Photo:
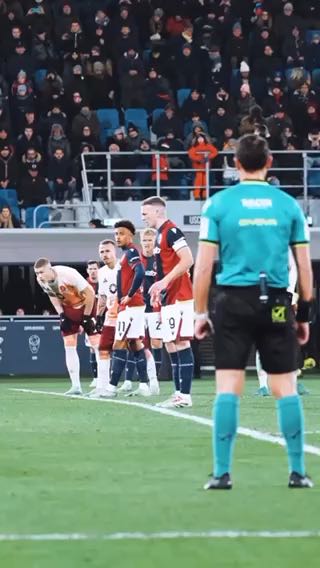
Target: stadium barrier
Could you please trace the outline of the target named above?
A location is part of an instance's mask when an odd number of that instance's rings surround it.
[[[63,343],[60,332],[59,318],[55,317],[0,317],[0,376],[31,376],[35,377],[54,376],[67,376]],[[79,337],[79,355],[81,363],[81,376],[90,376],[89,350],[84,343],[84,333]]]

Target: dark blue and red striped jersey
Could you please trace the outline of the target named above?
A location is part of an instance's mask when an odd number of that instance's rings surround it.
[[[117,274],[117,282],[118,300],[120,304],[122,298],[128,295],[131,289],[136,274],[135,267],[139,267],[143,270],[143,275],[141,279],[141,283],[128,304],[129,307],[138,306],[143,306],[144,302],[142,288],[144,272],[143,266],[139,252],[135,245],[133,243],[125,249],[120,261],[120,268]]]
[[[157,280],[161,280],[166,275],[173,270],[180,260],[177,252],[183,248],[188,246],[183,233],[172,221],[168,220],[161,225],[157,232],[155,247],[154,252],[156,260],[157,276]],[[193,298],[192,289],[192,285],[189,272],[186,273],[172,281],[163,295],[163,304],[169,305],[173,304],[177,301],[185,301]]]
[[[145,271],[145,275],[143,285],[143,293],[144,299],[146,306],[146,313],[149,313],[155,311],[151,304],[151,298],[149,292],[150,288],[156,280],[156,274],[157,276],[156,267],[156,263],[154,255],[148,257],[142,254],[141,255],[141,259],[144,266]]]

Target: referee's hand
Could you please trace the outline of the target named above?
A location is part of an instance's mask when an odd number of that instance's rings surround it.
[[[308,322],[296,322],[297,328],[297,335],[298,341],[300,345],[304,345],[308,342],[310,330]]]
[[[203,319],[197,320],[196,318],[194,325],[194,331],[195,337],[199,340],[201,340],[213,334],[214,330],[213,325],[210,319],[209,318],[207,319]]]

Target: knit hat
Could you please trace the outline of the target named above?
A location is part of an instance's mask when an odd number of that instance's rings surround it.
[[[241,74],[243,72],[249,72],[250,70],[250,68],[246,61],[242,61],[240,65],[240,70]]]

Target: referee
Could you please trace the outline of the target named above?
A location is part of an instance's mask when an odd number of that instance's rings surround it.
[[[239,399],[244,387],[245,369],[250,351],[254,343],[260,354],[262,366],[268,374],[271,390],[277,401],[279,424],[286,443],[289,465],[289,488],[313,488],[313,481],[306,475],[304,460],[304,424],[302,403],[296,392],[296,375],[298,352],[298,343],[305,344],[309,336],[309,324],[312,295],[312,272],[310,258],[308,229],[302,212],[297,202],[290,196],[265,181],[266,175],[272,164],[272,158],[266,140],[256,135],[246,135],[239,139],[234,162],[239,172],[240,183],[230,188],[217,193],[206,202],[202,211],[199,248],[194,272],[195,324],[195,334],[198,339],[203,339],[212,325],[208,313],[208,299],[213,265],[219,250],[220,270],[217,276],[218,291],[213,318],[215,331],[216,375],[217,394],[213,410],[214,430],[213,436],[214,466],[213,477],[205,484],[204,489],[232,489],[232,481],[230,476],[233,450],[238,425]],[[290,296],[286,290],[288,286],[288,247],[293,249],[298,271],[299,299],[296,319],[290,305]]]

